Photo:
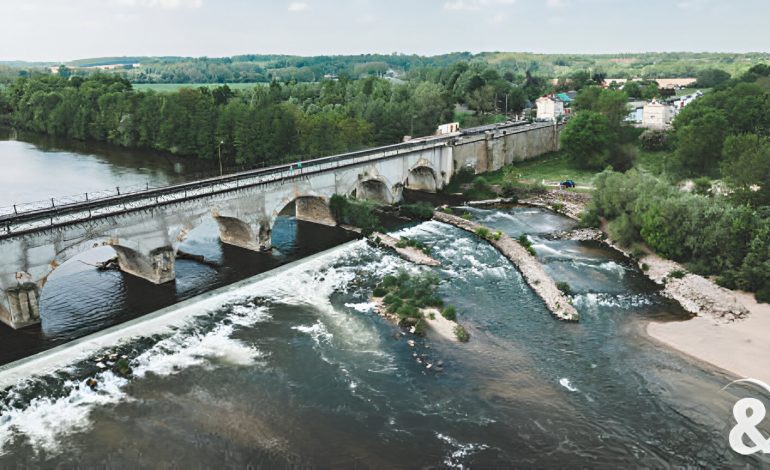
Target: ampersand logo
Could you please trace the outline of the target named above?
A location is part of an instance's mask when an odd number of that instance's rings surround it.
[[[761,451],[766,454],[770,454],[770,439],[766,438],[757,427],[764,419],[766,415],[766,409],[764,405],[760,400],[753,398],[743,398],[736,402],[733,408],[733,415],[737,423],[732,429],[729,435],[729,444],[734,451],[742,455],[751,455]],[[750,383],[758,386],[770,393],[770,386],[756,379],[744,379],[737,380],[727,385],[723,390],[731,385],[738,383]]]

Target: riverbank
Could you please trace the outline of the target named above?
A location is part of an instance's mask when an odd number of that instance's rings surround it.
[[[572,305],[570,299],[558,289],[552,278],[546,273],[536,258],[529,253],[523,246],[505,234],[499,233],[499,237],[485,238],[488,242],[513,263],[521,273],[526,282],[545,303],[549,310],[557,319],[567,321],[579,321],[579,315],[577,311]],[[477,223],[449,214],[437,210],[434,214],[434,220],[457,227],[472,233],[477,233],[483,226]]]
[[[661,286],[663,295],[676,301],[694,317],[680,322],[650,322],[646,327],[647,334],[654,340],[676,350],[725,370],[735,376],[756,378],[770,383],[770,372],[762,359],[770,356],[770,344],[766,337],[770,329],[770,305],[757,303],[752,293],[725,289],[709,279],[689,272],[681,264],[662,258],[650,250],[635,259],[630,252],[614,243],[606,235],[602,241],[635,261],[649,279]],[[563,191],[550,191],[534,200],[526,200],[521,203],[549,207],[561,203],[570,209],[561,212],[578,221],[581,210],[579,198],[564,199]],[[605,226],[601,232],[607,235]]]

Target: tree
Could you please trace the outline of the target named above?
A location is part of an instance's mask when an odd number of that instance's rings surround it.
[[[697,176],[702,175],[714,175],[718,169],[722,154],[722,150],[728,127],[728,122],[723,112],[715,109],[710,109],[685,125],[675,125],[675,137],[677,145],[677,158],[684,174]]]
[[[756,207],[764,205],[770,205],[770,165],[770,142],[767,138],[751,134],[743,134],[728,136],[724,144],[722,168],[722,174],[725,180],[734,192],[731,196],[739,202],[751,204]]]
[[[699,71],[696,75],[696,86],[703,88],[711,88],[719,86],[726,82],[731,78],[730,74],[720,69],[709,68]]]
[[[591,111],[580,111],[568,123],[562,132],[561,141],[564,148],[581,168],[594,169],[601,169],[607,164],[607,153],[613,141],[610,123],[607,117],[602,114]]]

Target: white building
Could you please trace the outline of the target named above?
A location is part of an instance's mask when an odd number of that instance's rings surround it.
[[[537,114],[537,120],[555,120],[565,114],[564,102],[558,98],[552,95],[550,95],[541,97],[536,100]]]
[[[642,127],[650,129],[656,129],[660,130],[668,128],[675,115],[675,110],[673,106],[659,102],[654,99],[643,107]]]

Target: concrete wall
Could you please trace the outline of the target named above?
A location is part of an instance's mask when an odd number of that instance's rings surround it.
[[[453,158],[457,169],[467,166],[473,168],[477,174],[497,170],[504,166],[513,162],[528,160],[560,149],[560,133],[563,126],[557,125],[545,124],[539,127],[522,129],[505,129],[490,131],[480,135],[460,139],[455,143]]]

